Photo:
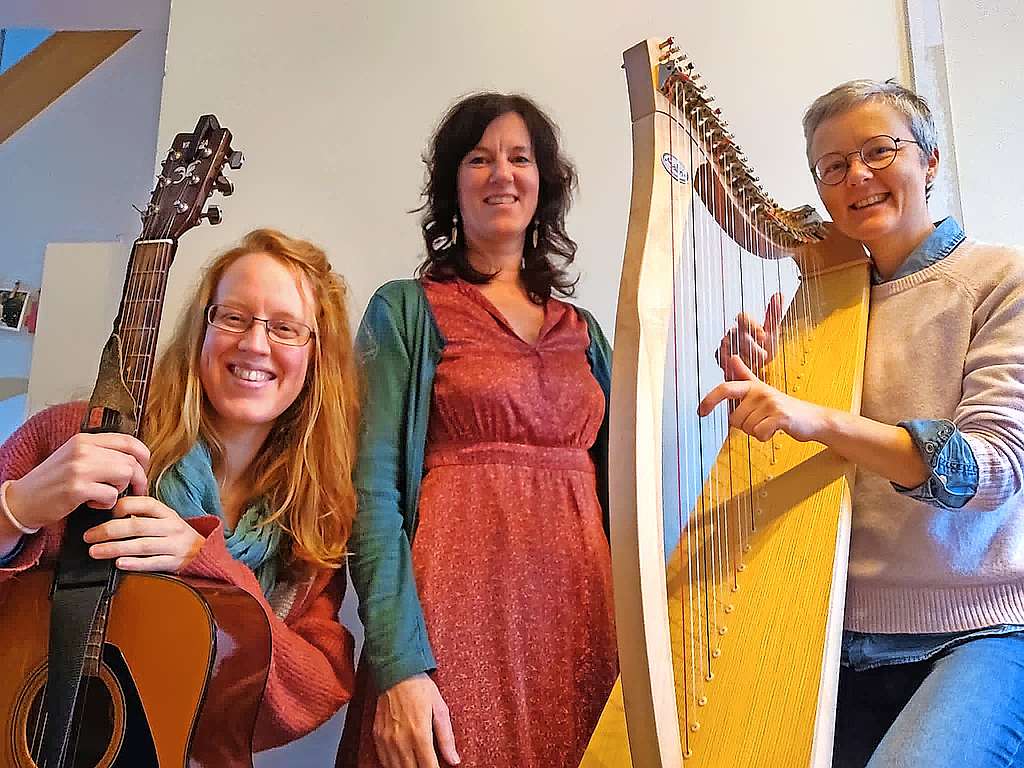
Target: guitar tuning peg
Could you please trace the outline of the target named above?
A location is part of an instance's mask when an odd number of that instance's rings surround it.
[[[244,156],[242,152],[237,150],[231,152],[228,158],[228,164],[231,169],[236,170],[240,169],[244,163]]]
[[[234,186],[230,179],[229,179],[223,175],[219,175],[216,179],[214,183],[215,188],[223,195],[226,197],[232,195],[234,191]]]
[[[223,220],[220,208],[214,205],[210,205],[207,209],[200,217],[202,219],[207,219],[211,225],[219,225]]]

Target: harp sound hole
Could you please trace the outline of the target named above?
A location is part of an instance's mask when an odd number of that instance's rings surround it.
[[[99,677],[84,677],[79,689],[78,703],[72,724],[71,748],[74,756],[68,763],[68,768],[109,768],[117,756],[122,741],[124,721],[124,701],[116,680],[107,667],[103,664]],[[45,709],[45,670],[40,670],[28,695],[23,699],[20,716],[23,726],[22,735],[24,740],[16,751],[29,759],[21,763],[27,768],[48,768],[40,758],[47,731],[47,719]]]

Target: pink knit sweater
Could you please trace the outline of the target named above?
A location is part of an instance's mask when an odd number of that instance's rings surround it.
[[[310,732],[333,715],[350,698],[354,684],[352,637],[336,618],[345,589],[343,573],[323,570],[297,581],[298,590],[291,590],[283,605],[273,606],[265,599],[257,580],[251,570],[232,558],[226,549],[221,521],[209,515],[189,521],[195,530],[207,538],[203,548],[181,575],[215,579],[243,589],[262,603],[271,627],[272,653],[270,672],[257,723],[254,746],[257,751],[285,744]],[[80,402],[49,408],[27,421],[0,449],[0,481],[19,478],[35,467],[77,432],[86,408]],[[0,570],[0,600],[4,599],[12,576],[36,566],[52,562],[59,550],[64,522],[31,536],[15,560]],[[283,613],[283,620],[275,612],[275,606]]]
[[[967,241],[939,262],[907,276],[872,288],[862,407],[862,415],[889,424],[912,419],[949,419],[956,424],[974,453],[979,469],[978,493],[961,509],[941,509],[898,494],[884,478],[859,471],[853,489],[853,517],[845,628],[862,632],[925,633],[955,632],[1002,624],[1024,625],[1024,317],[1024,250]]]

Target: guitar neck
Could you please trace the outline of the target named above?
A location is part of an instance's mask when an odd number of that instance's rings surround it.
[[[135,242],[130,256],[119,309],[112,333],[101,358],[99,371],[84,429],[113,429],[138,436],[155,359],[159,329],[169,271],[177,246],[176,240],[169,238],[157,240],[139,240]]]
[[[136,417],[140,423],[154,363],[169,270],[177,247],[176,240],[164,240],[136,241],[130,258],[120,308],[113,328],[120,337],[122,355],[121,378],[136,404]]]

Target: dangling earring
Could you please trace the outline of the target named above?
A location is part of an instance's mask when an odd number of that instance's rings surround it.
[[[452,222],[452,227],[450,235],[440,235],[434,238],[431,244],[434,251],[446,250],[455,245],[457,241],[458,231],[457,225],[459,221],[457,215],[453,215]],[[428,229],[433,229],[437,222],[432,222],[428,225]]]
[[[533,249],[537,250],[539,240],[539,236],[540,224],[539,220],[535,220],[535,224],[532,236],[532,243]]]

